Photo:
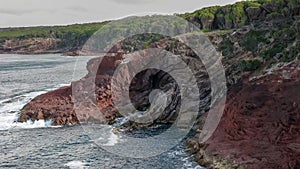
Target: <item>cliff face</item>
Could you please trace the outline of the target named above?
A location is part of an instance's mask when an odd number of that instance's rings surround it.
[[[126,58],[132,62],[131,67],[126,67],[118,77],[117,81],[122,82],[129,78],[130,73],[130,69],[135,69],[142,61],[133,56],[124,54],[124,52],[109,53],[105,56],[100,58],[96,58],[89,61],[87,67],[89,73],[83,78],[77,82],[73,82],[71,86],[62,88],[36,98],[24,107],[19,118],[18,122],[25,122],[30,119],[35,120],[42,119],[53,120],[55,125],[75,124],[79,122],[97,121],[107,123],[114,123],[116,117],[120,117],[113,102],[112,95],[112,78],[116,69],[122,62]],[[168,123],[173,122],[176,118],[180,100],[179,88],[173,78],[165,72],[153,69],[149,69],[141,73],[131,82],[130,97],[131,101],[136,108],[142,111],[148,108],[149,102],[149,94],[155,89],[160,89],[166,92],[171,90],[171,103],[156,121],[158,123]],[[185,45],[177,41],[173,41],[166,39],[156,43],[152,44],[151,48],[169,49],[181,58],[185,63],[194,63],[189,66],[197,77],[199,86],[201,86],[201,97],[205,98],[201,105],[201,109],[207,109],[210,103],[208,97],[210,90],[209,78],[204,66],[194,52]],[[69,108],[74,106],[74,101],[80,104],[73,108],[76,110],[76,119],[73,118],[74,110]],[[95,98],[89,97],[95,93]],[[76,98],[72,97],[75,92]],[[95,77],[95,84],[92,83]],[[114,51],[123,51],[118,49]]]
[[[59,49],[57,48],[58,44],[62,41],[60,39],[52,38],[32,38],[30,39],[19,40],[17,39],[9,40],[5,40],[0,46],[0,53],[5,53],[24,54],[30,54],[57,53],[61,53],[65,51],[63,49]]]
[[[196,153],[196,160],[201,164],[211,168],[230,168],[234,166],[242,168],[242,166],[248,169],[266,168],[270,169],[277,168],[299,168],[300,164],[300,156],[299,152],[300,148],[300,123],[299,105],[300,101],[298,95],[300,91],[300,73],[299,62],[296,62],[275,71],[271,74],[256,79],[250,80],[245,77],[238,83],[232,86],[229,92],[225,110],[221,121],[217,129],[209,140],[204,143],[200,143],[197,136],[189,142],[190,145]]]
[[[41,119],[48,120],[52,120],[54,125],[60,125],[77,124],[81,122],[95,121],[105,123],[113,123],[115,119],[117,114],[116,110],[113,106],[111,95],[110,82],[114,68],[117,66],[117,62],[123,54],[119,54],[114,54],[113,53],[114,57],[108,56],[104,57],[100,65],[101,58],[92,59],[88,62],[87,69],[89,73],[79,81],[73,82],[71,86],[64,87],[37,97],[24,107],[18,120],[20,122],[25,122],[29,120],[37,120]],[[73,92],[83,93],[80,99],[83,99],[81,105],[75,109],[80,110],[75,113],[74,100],[72,96]],[[89,96],[92,92],[95,92],[97,100],[92,100]],[[88,106],[90,102],[94,102],[95,107]],[[91,83],[95,77],[97,83],[93,84]],[[100,72],[95,76],[94,77],[94,72]],[[97,71],[99,65],[102,70]],[[89,95],[87,97],[83,94]],[[81,114],[78,112],[82,112]]]

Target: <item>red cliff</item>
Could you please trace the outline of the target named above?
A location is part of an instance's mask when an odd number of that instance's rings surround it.
[[[227,100],[226,107],[221,121],[217,129],[209,140],[200,144],[196,137],[188,142],[196,154],[197,161],[209,168],[229,168],[233,167],[238,168],[256,169],[260,168],[269,169],[295,169],[300,168],[300,124],[300,100],[299,96],[300,90],[300,72],[299,67],[289,66],[274,73],[250,81],[246,78],[237,84],[231,87]]]

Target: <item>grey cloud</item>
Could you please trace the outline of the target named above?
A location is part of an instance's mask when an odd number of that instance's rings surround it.
[[[116,3],[129,4],[140,4],[149,3],[157,0],[111,0]]]
[[[22,9],[6,9],[0,8],[0,14],[4,14],[11,15],[19,16],[25,14],[32,13],[40,11],[39,9],[32,9],[28,10]]]
[[[89,10],[83,7],[75,6],[66,8],[68,10],[78,12],[88,12]]]

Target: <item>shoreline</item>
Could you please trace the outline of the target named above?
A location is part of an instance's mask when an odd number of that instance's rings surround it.
[[[8,54],[9,55],[15,55],[13,54],[18,55],[41,55],[56,54],[61,54],[63,56],[82,56],[84,55],[75,54],[78,52],[74,51],[76,52],[56,51],[53,52],[53,51],[36,52],[22,52],[18,51],[12,52],[1,52],[0,50],[0,55]]]

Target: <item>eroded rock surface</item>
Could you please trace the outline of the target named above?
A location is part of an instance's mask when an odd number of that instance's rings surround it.
[[[300,72],[299,68],[291,67],[286,67],[270,75],[267,75],[251,81],[246,78],[235,85],[229,90],[226,106],[222,119],[217,129],[209,140],[204,143],[199,143],[197,137],[189,142],[195,153],[197,161],[209,168],[226,168],[242,166],[248,169],[266,168],[270,169],[277,168],[300,168],[300,114],[300,101],[299,97],[300,89]]]
[[[66,87],[63,87],[54,91],[48,92],[50,93],[43,94],[39,96],[34,99],[28,104],[23,108],[21,115],[18,120],[20,122],[25,122],[29,120],[35,121],[36,120],[53,120],[53,124],[55,125],[68,124],[76,124],[79,122],[75,113],[73,109],[73,103],[71,99],[71,97],[72,91],[70,86]]]

